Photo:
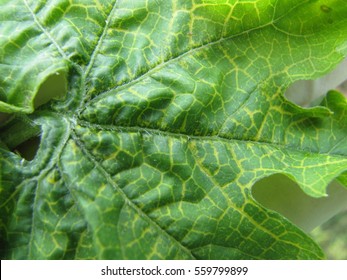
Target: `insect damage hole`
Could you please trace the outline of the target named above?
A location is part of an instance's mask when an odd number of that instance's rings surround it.
[[[281,214],[289,220],[308,233],[346,208],[345,202],[347,198],[347,189],[345,188],[335,181],[329,184],[327,191],[328,197],[314,198],[304,193],[297,183],[293,181],[288,177],[282,174],[275,174],[258,181],[252,188],[252,194],[254,199],[264,207],[275,211]]]
[[[299,80],[293,83],[286,91],[285,96],[288,100],[300,106],[306,107],[310,107],[315,104],[325,96],[328,91],[338,87],[346,81],[346,76],[347,58],[345,58],[332,72],[314,80]]]
[[[57,72],[53,74],[47,77],[47,78],[41,85],[35,97],[33,104],[34,104],[34,108],[36,108],[46,103],[52,99],[61,99],[66,96],[67,90],[67,80],[66,76],[67,76],[65,72]]]
[[[42,131],[40,126],[26,120],[19,118],[14,118],[2,128],[1,127],[0,134],[0,141],[3,145],[3,149],[4,148],[12,152],[29,161],[33,160],[37,153],[40,145],[41,139],[41,135]]]
[[[26,160],[29,161],[33,160],[35,157],[39,148],[41,140],[40,136],[34,136],[23,142],[14,148],[13,151],[19,155]]]

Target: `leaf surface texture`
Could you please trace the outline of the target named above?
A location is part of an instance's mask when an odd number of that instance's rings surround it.
[[[304,109],[295,105],[282,96],[289,84],[300,79],[311,79],[327,73],[343,58],[347,51],[347,1],[286,1],[269,0],[249,1],[75,1],[1,1],[0,22],[0,112],[16,115],[2,125],[0,136],[0,196],[2,258],[31,259],[313,259],[324,257],[319,247],[305,234],[282,216],[259,205],[251,196],[251,187],[260,179],[280,172],[295,180],[307,194],[316,197],[325,196],[327,183],[336,178],[347,187],[347,113],[346,98],[331,90],[318,107]],[[15,137],[31,126],[40,128],[40,148],[33,160],[29,161],[10,151],[9,130]],[[68,88],[65,98],[35,108],[35,99],[42,84],[53,75],[63,74],[67,76]]]

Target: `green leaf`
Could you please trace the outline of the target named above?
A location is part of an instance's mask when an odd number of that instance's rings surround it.
[[[2,0],[0,12],[0,112],[15,114],[3,124],[0,133],[0,214],[1,257],[19,259],[306,259],[324,258],[323,253],[313,240],[283,216],[262,206],[252,198],[251,187],[261,179],[281,172],[298,183],[304,192],[314,197],[325,196],[327,183],[336,178],[346,187],[347,161],[347,101],[340,93],[330,91],[319,107],[303,109],[283,98],[283,91],[295,80],[315,78],[331,70],[347,53],[347,7],[344,0],[287,1],[268,0],[250,1],[101,1],[16,1]],[[36,100],[39,90],[56,73],[65,73],[68,87],[65,99],[52,101],[35,109],[42,102]],[[39,129],[42,141],[33,160],[26,160],[13,151],[14,141],[24,143]],[[39,99],[48,100],[52,92]]]

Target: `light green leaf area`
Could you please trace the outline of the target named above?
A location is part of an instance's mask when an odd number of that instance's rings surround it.
[[[137,1],[57,1],[1,0],[0,19],[0,112],[15,114],[2,127],[0,134],[0,225],[1,259],[308,259],[325,258],[320,248],[308,236],[282,216],[261,206],[251,195],[251,187],[262,178],[278,173],[285,174],[299,184],[308,195],[320,197],[325,195],[327,183],[336,178],[347,187],[347,101],[339,92],[330,91],[319,107],[303,109],[283,98],[283,91],[295,80],[315,78],[331,70],[347,54],[347,6],[344,0],[182,1],[141,0]],[[65,74],[68,85],[66,97],[35,108],[38,89],[56,73]],[[12,151],[16,142],[22,142],[37,134],[37,127],[40,132],[40,146],[33,160],[29,161]]]

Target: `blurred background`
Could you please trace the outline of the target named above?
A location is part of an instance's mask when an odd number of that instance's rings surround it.
[[[347,205],[346,210],[337,215],[322,225],[311,232],[312,237],[322,248],[326,255],[327,259],[336,260],[347,260]],[[347,97],[347,80],[337,88],[341,92]]]
[[[322,248],[326,255],[327,259],[334,260],[347,260],[347,210],[345,210],[311,232],[312,237]]]

